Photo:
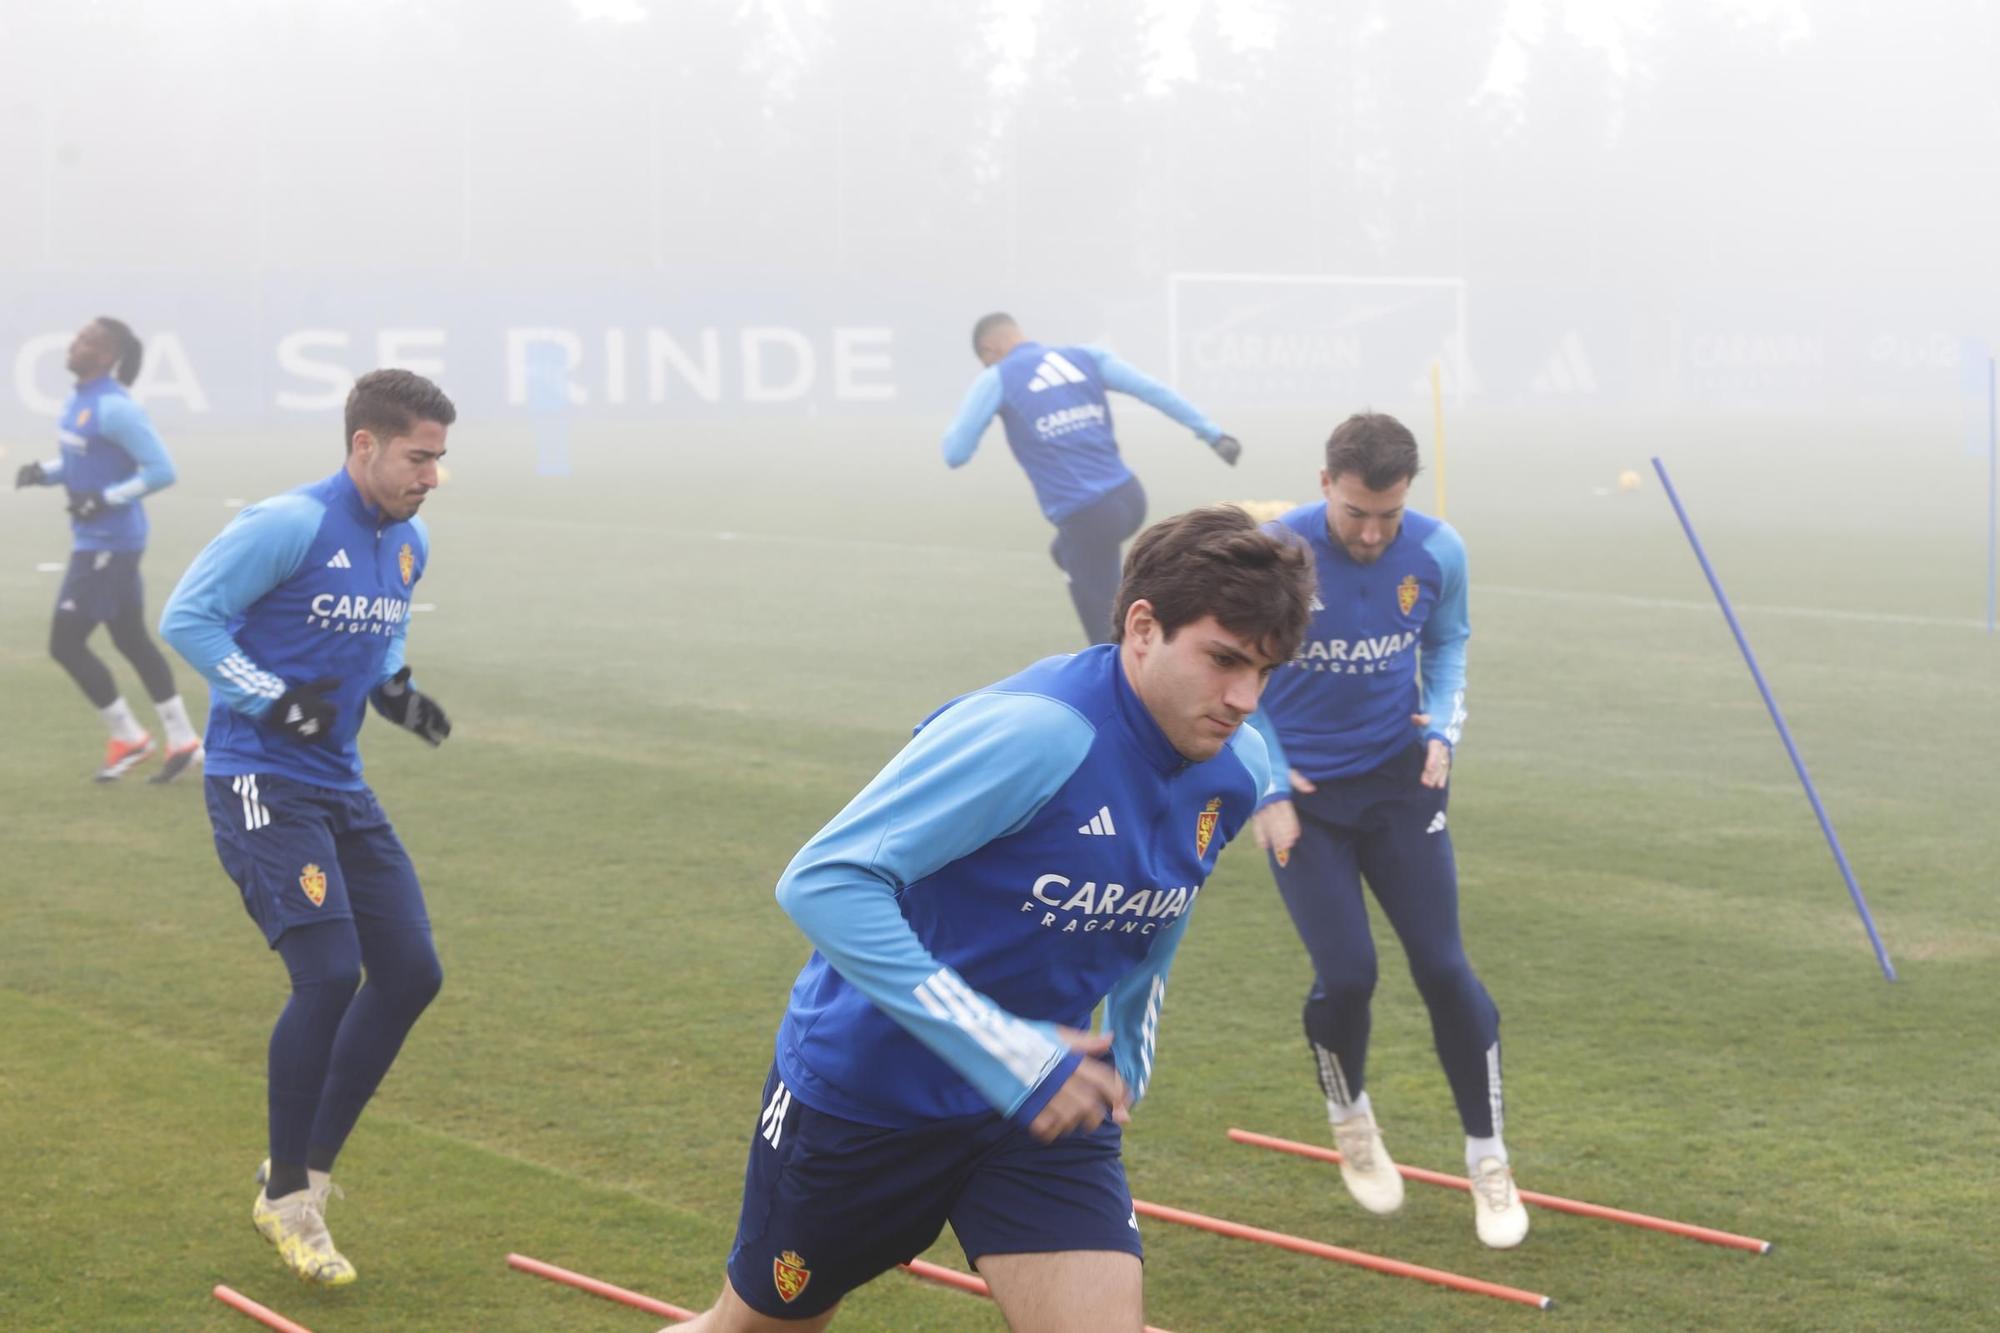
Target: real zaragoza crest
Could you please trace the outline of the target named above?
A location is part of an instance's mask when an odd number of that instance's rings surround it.
[[[315,863],[309,863],[303,867],[299,879],[300,888],[314,907],[322,906],[325,899],[327,884],[326,874]]]
[[[1210,799],[1204,809],[1197,815],[1196,840],[1197,858],[1204,857],[1211,844],[1218,821],[1222,801],[1219,796]]]
[[[786,1250],[773,1259],[773,1280],[780,1296],[788,1304],[797,1299],[809,1282],[810,1272],[801,1256],[797,1252]]]
[[[412,547],[408,543],[404,543],[401,547],[398,554],[398,567],[403,581],[407,587],[412,581],[414,570],[414,555]]]
[[[1418,582],[1414,575],[1407,575],[1396,588],[1397,603],[1402,614],[1409,615],[1420,597],[1420,590]]]

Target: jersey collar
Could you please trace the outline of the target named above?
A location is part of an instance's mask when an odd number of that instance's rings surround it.
[[[1174,748],[1126,677],[1118,645],[1108,645],[1116,709],[1126,731],[1151,766],[1164,776],[1174,774],[1191,763]]]
[[[360,494],[344,463],[330,480],[335,495],[344,509],[357,520],[366,524],[386,527],[379,509],[366,502]]]

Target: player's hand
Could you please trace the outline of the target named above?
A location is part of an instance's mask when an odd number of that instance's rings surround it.
[[[263,720],[299,743],[325,743],[337,718],[337,707],[323,696],[338,687],[339,680],[328,678],[300,686],[291,686],[265,712]]]
[[[101,491],[81,491],[73,494],[67,506],[68,512],[72,517],[80,521],[92,519],[106,510],[109,506]]]
[[[1452,756],[1451,748],[1446,742],[1432,737],[1428,743],[1426,760],[1421,777],[1421,785],[1430,788],[1443,788],[1448,780]],[[1411,723],[1419,728],[1427,727],[1431,719],[1428,713],[1411,714]]]
[[[1242,448],[1239,441],[1227,434],[1222,434],[1209,445],[1227,465],[1235,466],[1240,458]]]
[[[376,710],[389,721],[412,732],[435,748],[451,734],[451,724],[444,710],[429,696],[409,685],[411,668],[405,665],[392,677],[376,688],[371,697]]]
[[[1294,803],[1288,798],[1273,801],[1256,811],[1252,818],[1253,832],[1258,847],[1269,852],[1281,868],[1287,865],[1292,848],[1298,840],[1301,830]]]
[[[16,473],[14,485],[15,489],[46,485],[49,479],[41,461],[32,461],[21,466]]]
[[[1097,1057],[1107,1056],[1113,1040],[1109,1032],[1093,1034],[1060,1027],[1059,1033],[1071,1049],[1085,1056],[1030,1124],[1029,1131],[1038,1141],[1050,1142],[1076,1132],[1087,1132],[1097,1129],[1107,1117],[1120,1126],[1129,1121],[1130,1093],[1112,1065]]]

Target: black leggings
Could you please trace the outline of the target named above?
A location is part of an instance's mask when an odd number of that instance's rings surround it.
[[[95,707],[106,708],[118,698],[119,691],[105,663],[88,648],[87,641],[99,622],[76,612],[57,611],[52,620],[49,643],[50,655],[67,671]],[[114,646],[132,665],[155,704],[173,698],[177,691],[170,668],[146,628],[143,607],[135,604],[107,623]]]

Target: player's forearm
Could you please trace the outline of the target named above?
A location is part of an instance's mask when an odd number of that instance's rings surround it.
[[[226,622],[202,613],[179,599],[170,599],[159,626],[163,639],[209,682],[212,693],[233,710],[250,717],[261,717],[286,689],[282,679],[259,666],[226,631]]]
[[[1259,797],[1259,807],[1274,800],[1289,799],[1291,792],[1289,777],[1289,763],[1278,734],[1275,722],[1266,709],[1260,707],[1245,721],[1264,741],[1268,757],[1270,776],[1269,782]]]
[[[1434,645],[1425,645],[1421,657],[1422,684],[1420,710],[1430,718],[1424,734],[1442,739],[1455,747],[1459,742],[1466,717],[1465,705],[1466,681],[1466,639],[1461,637]]]
[[[131,477],[107,487],[102,492],[105,502],[116,505],[127,504],[166,488],[177,480],[177,473],[170,462],[162,462],[145,467]]]
[[[1185,912],[1158,939],[1142,964],[1115,985],[1106,1000],[1105,1027],[1113,1035],[1112,1056],[1120,1076],[1130,1092],[1133,1105],[1142,1098],[1150,1083],[1170,968],[1193,913]]]
[[[1173,389],[1108,353],[1101,355],[1099,364],[1106,388],[1137,398],[1192,431],[1205,442],[1212,443],[1224,433],[1223,429]]]
[[[945,435],[942,444],[942,455],[947,466],[955,469],[969,461],[977,450],[981,438],[1001,404],[1002,393],[997,369],[989,368],[976,379]]]
[[[1022,1020],[993,1003],[925,949],[896,906],[892,887],[862,867],[829,861],[795,860],[777,886],[778,902],[839,975],[962,1076],[1002,1113],[1015,1116],[1026,1110],[1044,1081],[1062,1065],[1068,1052],[1051,1025]]]

